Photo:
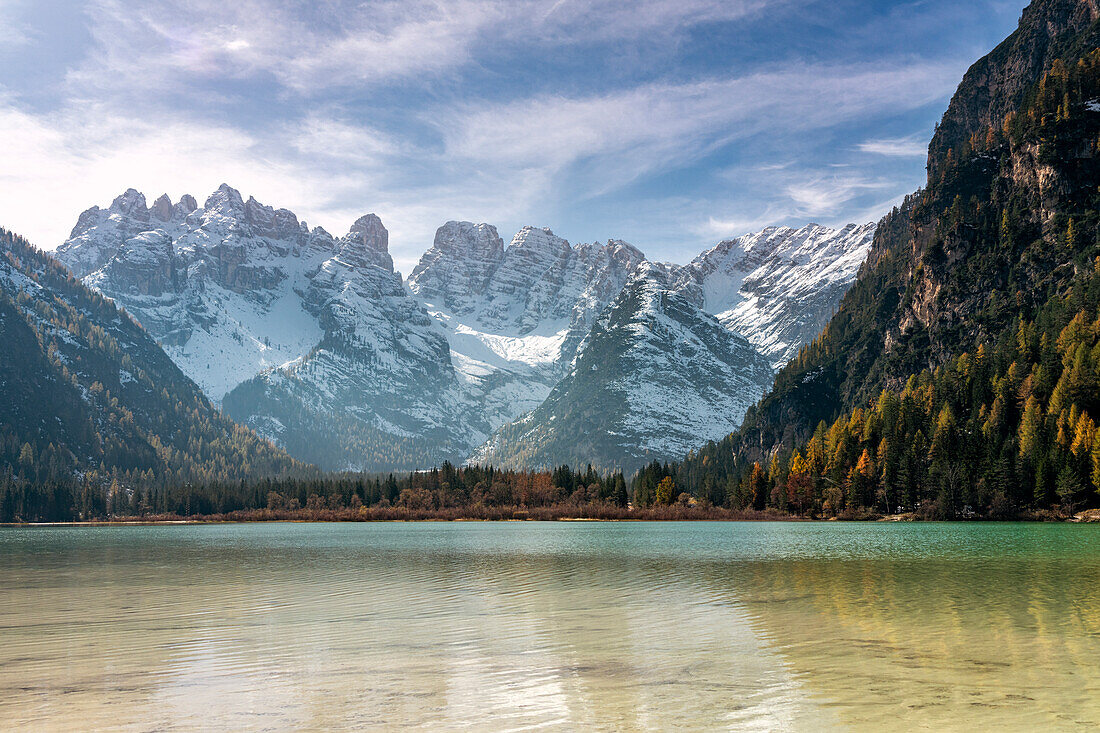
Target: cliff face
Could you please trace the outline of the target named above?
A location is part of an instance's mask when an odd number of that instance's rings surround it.
[[[939,125],[929,147],[928,171],[933,175],[938,165],[946,159],[948,150],[960,148],[970,136],[1001,125],[1006,115],[1019,108],[1026,93],[1049,67],[1052,60],[1066,54],[1079,54],[1087,43],[1090,26],[1100,17],[1100,0],[1037,0],[1023,11],[1018,29],[988,55],[977,62],[967,71]]]
[[[728,439],[740,456],[754,460],[807,439],[819,422],[867,403],[884,388],[899,388],[909,377],[1001,335],[1019,319],[1064,290],[1080,263],[1074,261],[1082,241],[1094,242],[1096,235],[1100,101],[1096,70],[1100,63],[1100,11],[1096,0],[1037,0],[1024,13],[1018,30],[966,73],[930,145],[928,184],[879,223],[867,262],[823,333],[777,376],[775,389],[749,412],[742,430]]]
[[[907,238],[911,255],[903,271],[908,281],[897,323],[885,323],[886,353],[909,338],[928,339],[928,367],[941,363],[961,346],[994,337],[1005,324],[1004,314],[984,312],[994,292],[1025,308],[1037,305],[1062,278],[1056,271],[1069,260],[1062,246],[1068,218],[1087,210],[1098,177],[1095,132],[1099,116],[1086,88],[1054,90],[1080,59],[1098,47],[1100,10],[1097,0],[1040,0],[1024,10],[1018,30],[967,72],[929,146],[929,183],[913,207],[908,232],[882,241],[885,248],[899,248]],[[1066,112],[1047,110],[1042,99],[1055,96]],[[999,210],[1001,221],[991,222],[993,210]],[[903,375],[889,374],[891,387]]]

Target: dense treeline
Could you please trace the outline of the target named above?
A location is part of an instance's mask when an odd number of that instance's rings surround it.
[[[591,467],[579,472],[564,465],[553,471],[520,472],[477,466],[457,467],[446,463],[429,471],[383,476],[350,473],[186,484],[177,486],[159,486],[152,482],[127,485],[116,480],[107,485],[87,479],[76,482],[52,480],[22,482],[11,473],[0,475],[0,518],[1,522],[86,520],[113,517],[222,515],[253,510],[267,510],[275,516],[293,516],[300,511],[315,517],[327,512],[366,509],[394,509],[393,516],[452,514],[456,516],[512,517],[516,512],[559,507],[563,514],[576,514],[582,509],[603,516],[620,516],[628,503],[626,479],[622,473],[600,474]],[[27,456],[28,465],[34,465],[33,456]]]

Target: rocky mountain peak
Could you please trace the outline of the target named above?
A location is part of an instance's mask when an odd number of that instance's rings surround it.
[[[629,243],[622,240],[608,240],[606,247],[612,259],[619,262],[631,263],[631,267],[640,263],[645,259],[645,255],[640,250]]]
[[[463,221],[449,221],[437,230],[431,247],[423,255],[409,278],[409,287],[426,300],[443,305],[462,316],[470,312],[477,306],[473,298],[484,294],[504,255],[504,244],[495,227],[488,224]]]
[[[243,199],[239,191],[226,184],[222,183],[206,200],[203,207],[208,212],[215,212],[235,218],[240,218],[243,214],[245,206]]]
[[[495,227],[489,224],[463,221],[449,221],[437,230],[432,248],[442,253],[452,256],[464,257],[484,262],[498,262],[504,251],[504,244]]]
[[[601,275],[611,275],[613,280],[617,283],[616,288],[621,287],[627,275],[646,260],[644,253],[632,245],[622,240],[609,240],[604,244],[598,242],[578,244],[572,248],[580,268],[587,268],[597,281],[603,279]],[[615,293],[606,296],[606,300],[610,299]]]
[[[70,240],[75,238],[97,224],[101,217],[103,210],[98,206],[92,206],[81,213],[69,236]]]
[[[513,238],[507,250],[521,250],[539,252],[560,256],[567,256],[571,249],[569,242],[563,238],[554,235],[550,228],[538,228],[531,226],[524,226]]]
[[[171,220],[174,212],[174,208],[170,198],[167,194],[163,194],[155,200],[151,208],[152,217],[162,222],[166,222]]]
[[[132,188],[128,188],[125,192],[114,199],[109,207],[109,211],[125,216],[140,220],[148,220],[148,211],[145,196],[140,192]]]
[[[287,209],[275,209],[259,202],[251,195],[243,207],[244,219],[253,229],[254,234],[282,240],[295,240],[301,233],[301,226],[295,214]]]
[[[358,218],[352,225],[348,233],[341,241],[345,243],[340,252],[342,257],[351,265],[371,264],[393,272],[392,258],[388,252],[388,231],[377,214],[371,213]]]
[[[388,231],[382,223],[381,218],[372,212],[359,218],[352,224],[347,238],[359,241],[374,250],[388,252]]]

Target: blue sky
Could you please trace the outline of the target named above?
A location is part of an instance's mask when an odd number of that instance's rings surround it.
[[[619,0],[291,1],[283,0],[0,0],[0,223],[48,249],[62,242],[80,211],[132,186],[152,196],[191,193],[201,200],[223,181],[339,235],[362,213],[377,212],[390,230],[395,262],[406,274],[448,218],[495,223],[506,241],[522,225],[548,226],[572,242],[625,238],[656,259],[684,262],[721,239],[772,224],[870,222],[924,181],[925,146],[964,70],[1014,29],[1025,0],[922,0],[911,2],[776,0]]]

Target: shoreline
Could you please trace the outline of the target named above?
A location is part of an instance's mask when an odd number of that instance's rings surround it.
[[[980,517],[953,519],[939,519],[923,517],[913,513],[881,516],[847,517],[808,517],[764,511],[743,511],[707,509],[695,511],[691,508],[678,510],[666,507],[659,509],[635,510],[616,512],[616,516],[595,516],[547,511],[517,510],[513,512],[496,512],[493,516],[456,514],[444,511],[413,511],[386,509],[363,512],[347,509],[316,512],[294,512],[263,510],[249,510],[225,514],[184,517],[174,515],[121,517],[112,519],[38,522],[0,522],[0,528],[164,526],[266,523],[355,523],[378,522],[668,522],[792,522],[815,523],[838,522],[893,523],[938,522],[979,523],[994,521],[1026,523],[1100,523],[1100,509],[1092,509],[1061,516],[1050,513],[1035,513],[1009,518],[996,519]]]

